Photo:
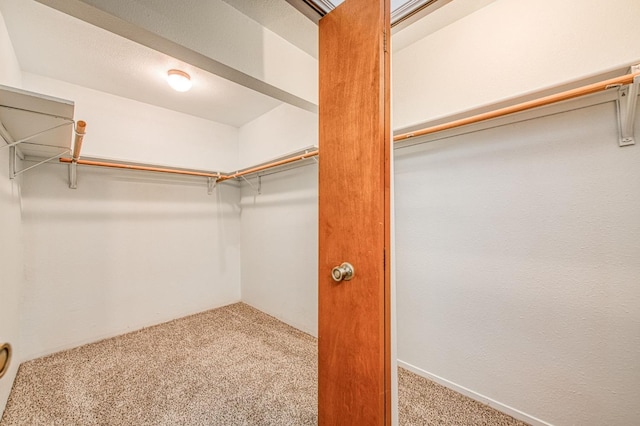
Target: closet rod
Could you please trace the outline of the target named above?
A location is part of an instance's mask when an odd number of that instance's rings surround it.
[[[194,176],[198,176],[212,178],[216,178],[220,177],[220,173],[212,173],[192,171],[146,166],[132,165],[126,164],[105,162],[88,160],[80,160],[75,161],[79,165],[83,165],[104,167],[134,170],[145,171],[159,172]],[[73,158],[60,158],[60,163],[70,163],[74,162]]]
[[[566,91],[511,106],[498,109],[484,113],[438,125],[425,128],[412,132],[405,133],[394,136],[393,140],[396,142],[437,132],[451,129],[523,111],[598,92],[611,88],[633,83],[634,78],[640,75],[640,72],[636,72]]]
[[[235,173],[222,176],[217,179],[217,183],[232,179],[240,177],[278,166],[310,158],[318,155],[319,151],[320,150],[316,150],[292,157],[258,166],[241,171]]]
[[[134,165],[126,164],[87,160],[69,158],[63,157],[58,160],[62,163],[75,163],[79,165],[95,166],[113,168],[167,173],[214,178],[217,182],[221,182],[254,173],[274,167],[310,158],[319,154],[317,149],[307,153],[258,166],[245,170],[230,174],[225,175],[218,173],[203,172],[175,169],[147,166]]]

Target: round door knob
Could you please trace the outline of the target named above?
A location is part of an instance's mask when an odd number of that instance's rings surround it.
[[[354,270],[352,264],[345,262],[338,266],[334,267],[332,270],[332,277],[336,282],[340,282],[344,280],[346,281],[351,280],[354,274]]]

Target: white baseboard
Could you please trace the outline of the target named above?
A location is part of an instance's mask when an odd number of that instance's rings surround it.
[[[410,371],[420,376],[433,381],[468,397],[482,403],[511,416],[517,419],[535,426],[554,426],[551,424],[521,411],[492,399],[438,376],[430,373],[406,362],[398,360],[398,366]]]

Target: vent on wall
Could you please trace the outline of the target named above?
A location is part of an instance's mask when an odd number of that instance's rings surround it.
[[[5,374],[8,369],[10,364],[12,351],[9,343],[4,343],[0,348],[0,378]]]

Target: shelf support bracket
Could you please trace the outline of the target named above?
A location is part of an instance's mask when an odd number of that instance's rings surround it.
[[[69,188],[72,189],[77,189],[77,163],[76,161],[72,161],[69,165],[68,169],[69,175]]]
[[[640,76],[636,76],[633,81],[628,85],[619,88],[617,101],[618,121],[620,135],[619,144],[620,147],[635,145],[634,125],[635,127],[635,116],[640,84]],[[631,72],[636,72],[640,71],[640,65],[632,66]]]
[[[65,122],[65,123],[46,129],[30,135],[21,139],[17,141],[13,141],[9,142],[8,132],[3,128],[4,131],[0,131],[0,135],[7,141],[7,145],[1,146],[0,145],[0,149],[5,148],[10,148],[16,146],[20,144],[25,143],[36,137],[51,131],[68,125],[74,122]],[[34,145],[38,145],[42,146],[42,144],[35,143]]]
[[[210,177],[207,178],[208,182],[208,195],[212,195],[215,188],[217,184],[217,179]]]
[[[256,192],[256,195],[260,195],[261,193],[261,189],[260,187],[256,187],[243,175],[239,176]]]
[[[33,165],[18,171],[16,171],[16,159],[17,155],[15,154],[13,155],[11,164],[10,165],[10,178],[13,179],[19,175],[25,172],[48,162],[58,158],[61,156],[66,154],[71,151],[68,149],[64,151],[39,162]],[[11,147],[10,150],[15,150],[15,147]]]
[[[9,178],[13,180],[14,179],[21,174],[36,167],[52,160],[60,156],[70,152],[69,148],[61,153],[46,159],[22,170],[18,170],[17,165],[17,159],[19,155],[19,152],[17,148],[20,144],[27,143],[40,146],[49,146],[41,144],[30,142],[29,141],[34,138],[41,135],[64,126],[67,126],[75,122],[72,120],[68,120],[61,124],[51,127],[30,135],[15,142],[0,122],[0,136],[8,143],[5,145],[1,145],[0,149],[5,148],[9,148]]]
[[[17,157],[16,146],[12,144],[9,148],[9,177],[13,180],[16,176],[17,166],[16,168],[17,162]]]

